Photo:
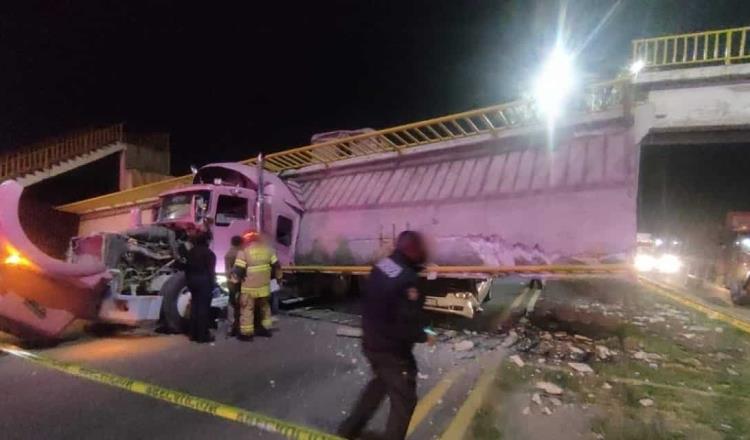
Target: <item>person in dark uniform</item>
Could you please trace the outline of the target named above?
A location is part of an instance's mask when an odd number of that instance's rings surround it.
[[[212,293],[216,282],[215,270],[216,258],[215,254],[209,249],[210,233],[205,231],[198,231],[191,237],[192,247],[187,251],[185,267],[187,286],[191,294],[190,339],[200,343],[210,342],[214,340],[209,331]]]
[[[224,257],[225,268],[225,272],[227,275],[227,283],[230,303],[233,311],[233,316],[231,330],[231,336],[239,336],[239,328],[240,308],[239,301],[240,283],[235,281],[235,277],[231,276],[238,253],[242,250],[243,240],[241,236],[233,236],[230,243],[231,245]]]
[[[339,427],[338,434],[347,439],[357,438],[387,395],[391,405],[384,438],[391,440],[400,440],[405,438],[410,420],[417,402],[416,386],[417,366],[412,350],[415,343],[434,342],[433,337],[425,333],[425,320],[423,316],[424,295],[416,289],[418,273],[426,259],[426,250],[423,238],[415,231],[405,231],[400,234],[397,240],[396,249],[391,255],[377,262],[373,267],[362,300],[363,351],[371,366],[374,376],[363,391],[351,414]]]

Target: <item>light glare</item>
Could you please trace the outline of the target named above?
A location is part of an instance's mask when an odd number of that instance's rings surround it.
[[[564,102],[574,85],[574,79],[572,63],[572,58],[558,45],[543,66],[540,75],[537,77],[534,88],[534,93],[535,99],[542,113],[550,119],[556,119],[561,113]]]
[[[637,75],[642,71],[645,66],[645,62],[644,61],[639,59],[639,60],[634,61],[631,65],[629,69],[631,74],[636,75]]]

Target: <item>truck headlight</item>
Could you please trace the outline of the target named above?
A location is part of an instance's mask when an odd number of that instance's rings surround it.
[[[674,255],[668,254],[664,254],[658,259],[657,264],[657,270],[662,273],[673,274],[678,272],[682,269],[683,264],[680,258]]]
[[[634,263],[635,269],[639,272],[649,272],[653,270],[656,265],[657,261],[653,256],[646,254],[638,254],[635,256]]]

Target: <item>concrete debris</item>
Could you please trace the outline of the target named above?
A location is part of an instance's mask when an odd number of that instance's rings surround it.
[[[464,329],[463,332],[465,335],[469,336],[473,333],[470,330],[466,329]]]
[[[596,345],[595,348],[597,356],[598,359],[604,361],[609,359],[612,355],[608,347],[601,345]]]
[[[723,430],[728,431],[733,430],[733,427],[730,425],[722,423],[721,425],[720,423],[720,428]]]
[[[511,330],[501,345],[502,348],[508,348],[514,345],[518,340],[518,335],[515,330]]]
[[[588,364],[576,362],[569,362],[568,365],[573,369],[578,372],[586,374],[587,373],[593,373],[594,371]]]
[[[659,367],[659,365],[655,363],[649,363],[649,367],[653,369],[658,369]]]
[[[722,352],[717,352],[715,355],[716,359],[719,361],[729,360],[733,359],[733,357]]]
[[[514,363],[517,367],[521,368],[524,367],[525,363],[521,358],[519,355],[513,355],[509,357],[509,360]]]
[[[562,405],[562,401],[559,399],[555,397],[550,397],[548,400],[555,406],[560,406]]]
[[[534,393],[531,398],[532,402],[540,406],[542,405],[542,401],[539,393]]]
[[[443,335],[448,338],[455,338],[457,335],[457,331],[453,330],[448,330],[444,332],[443,331]]]
[[[682,336],[689,340],[694,338],[697,335],[694,333],[683,333]]]
[[[465,340],[460,342],[455,343],[453,347],[454,351],[468,351],[473,349],[475,345],[473,341],[469,340]]]
[[[575,340],[588,343],[592,343],[593,341],[592,339],[583,335],[577,334],[576,334],[573,336]]]
[[[605,382],[602,386],[603,389],[608,390],[612,389],[612,386],[607,382]]]
[[[726,368],[727,373],[733,376],[739,376],[739,373],[731,368]]]
[[[642,351],[638,351],[634,353],[633,353],[632,357],[637,360],[643,360],[648,362],[652,362],[656,361],[663,360],[663,357],[661,355],[654,353],[649,353]]]
[[[541,390],[550,395],[561,395],[564,390],[557,385],[553,383],[547,382],[537,382],[535,385],[536,388]]]
[[[336,332],[337,336],[349,337],[356,338],[362,338],[362,329],[360,328],[345,326],[338,326]]]
[[[550,408],[545,406],[542,410],[542,413],[546,415],[551,415],[552,413],[553,412],[549,409]]]
[[[422,380],[426,380],[430,377],[428,376],[430,375],[424,374],[420,372],[420,373],[417,374],[418,379]]]
[[[522,415],[527,416],[531,413],[530,407],[526,406],[522,411]]]
[[[653,400],[648,398],[644,398],[639,400],[640,405],[644,407],[650,407],[654,405],[654,401]]]
[[[708,332],[710,329],[704,326],[689,326],[688,325],[687,330],[694,332]]]

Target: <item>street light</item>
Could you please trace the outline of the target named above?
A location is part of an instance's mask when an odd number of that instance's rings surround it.
[[[642,71],[645,66],[645,62],[644,61],[639,59],[639,60],[634,61],[631,65],[629,69],[631,74],[636,76]]]
[[[574,84],[574,77],[572,61],[570,54],[566,53],[562,47],[557,45],[543,66],[541,71],[534,84],[534,93],[535,99],[541,111],[548,119],[553,120],[557,118],[560,114],[565,100],[572,89]]]

